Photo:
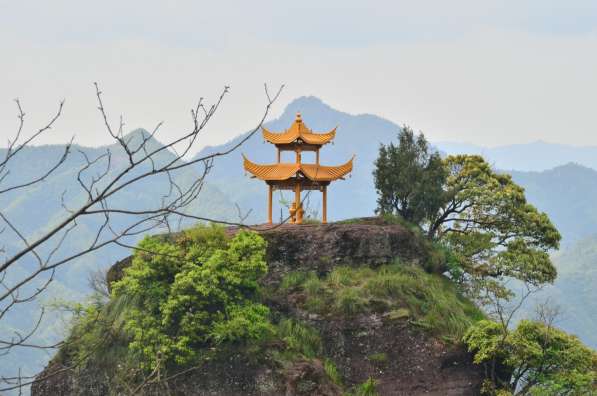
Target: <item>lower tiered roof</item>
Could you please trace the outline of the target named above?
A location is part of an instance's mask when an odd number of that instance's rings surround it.
[[[310,180],[320,182],[330,182],[341,178],[351,172],[353,167],[353,161],[354,157],[344,164],[337,166],[325,166],[313,164],[291,163],[259,164],[254,163],[248,159],[243,154],[244,162],[244,169],[260,180],[269,181],[283,181],[295,177],[300,173]]]

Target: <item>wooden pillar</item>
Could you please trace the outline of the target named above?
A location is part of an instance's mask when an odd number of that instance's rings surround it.
[[[296,217],[296,224],[301,224],[302,222],[302,216],[299,212],[302,210],[301,199],[301,193],[300,182],[297,181],[295,188],[295,197]]]
[[[296,149],[295,154],[296,152],[296,163],[301,163],[301,153],[300,149]]]
[[[319,155],[319,149],[317,149],[316,152],[316,164],[319,165],[320,158]]]
[[[327,186],[323,186],[322,195],[322,224],[326,224],[327,222]]]
[[[272,205],[273,191],[273,187],[272,185],[268,185],[268,224],[272,224]]]
[[[281,152],[280,148],[277,148],[277,163],[280,163],[281,159]]]

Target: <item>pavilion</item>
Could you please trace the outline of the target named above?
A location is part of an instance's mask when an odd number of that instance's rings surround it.
[[[286,131],[278,133],[262,128],[263,137],[267,142],[275,145],[277,149],[277,162],[273,164],[259,164],[252,162],[243,155],[244,161],[244,169],[255,178],[265,181],[268,186],[268,223],[272,224],[272,207],[273,191],[278,190],[290,190],[295,192],[295,198],[289,210],[290,214],[290,223],[301,224],[303,219],[304,212],[301,199],[301,191],[308,190],[317,190],[322,192],[322,223],[327,223],[327,186],[333,181],[341,179],[352,171],[354,157],[344,164],[337,166],[328,166],[320,165],[320,150],[322,146],[331,142],[336,134],[336,127],[327,133],[316,133],[309,129],[302,121],[301,114],[297,113],[295,121]],[[294,151],[296,159],[294,163],[281,162],[281,151]],[[303,163],[301,153],[306,151],[315,152],[316,160],[314,164]]]

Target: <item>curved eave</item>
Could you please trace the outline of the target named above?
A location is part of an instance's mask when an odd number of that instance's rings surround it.
[[[304,175],[308,178],[313,181],[332,181],[337,180],[350,173],[353,169],[353,165],[354,155],[349,161],[344,164],[337,166],[326,166],[311,164],[301,164],[301,170]]]
[[[248,159],[243,155],[244,160],[243,165],[245,170],[257,178],[264,181],[283,181],[295,176],[300,169],[300,164],[271,164],[263,165],[254,163]]]
[[[354,155],[347,163],[337,166],[325,166],[313,164],[291,164],[287,163],[265,164],[256,164],[249,160],[243,154],[244,162],[244,169],[260,180],[267,181],[284,181],[296,176],[299,171],[307,178],[312,181],[323,182],[328,182],[340,179],[351,172],[353,168]]]
[[[270,143],[275,144],[288,144],[294,142],[298,137],[298,133],[290,131],[286,131],[281,133],[275,133],[270,131],[265,128],[262,128],[262,134],[264,139]]]
[[[336,128],[335,128],[329,132],[321,134],[311,133],[305,132],[301,133],[300,137],[305,143],[312,144],[323,145],[328,143],[334,139],[336,134]]]

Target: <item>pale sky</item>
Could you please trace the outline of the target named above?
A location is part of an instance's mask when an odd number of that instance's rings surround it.
[[[264,107],[263,82],[273,87],[283,83],[287,85],[271,116],[275,118],[294,97],[313,94],[335,108],[353,114],[370,113],[423,130],[431,140],[467,142],[490,146],[541,140],[552,142],[597,146],[597,0],[550,0],[354,1],[346,0],[322,1],[132,1],[0,0],[0,140],[3,145],[16,126],[14,98],[20,98],[27,112],[29,133],[54,111],[60,99],[67,99],[63,117],[43,143],[65,142],[74,134],[78,143],[92,146],[109,142],[97,112],[92,82],[98,81],[103,88],[105,104],[114,120],[123,113],[128,129],[140,127],[151,128],[159,121],[166,122],[161,134],[172,136],[190,127],[189,110],[200,96],[214,100],[224,85],[231,85],[231,92],[201,142],[215,145],[251,128],[258,120]]]

